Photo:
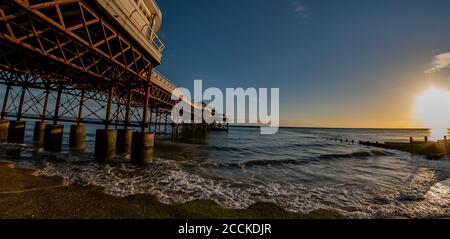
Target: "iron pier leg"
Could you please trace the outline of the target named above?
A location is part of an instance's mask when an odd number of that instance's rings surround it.
[[[8,83],[4,98],[2,111],[1,115],[1,119],[4,120],[6,118],[7,112],[8,101],[11,88],[11,87]]]
[[[10,122],[9,120],[5,120],[7,112],[6,113],[9,96],[10,88],[11,88],[9,84],[8,83],[5,93],[1,115],[0,126],[0,143],[4,143],[7,142],[8,138],[9,128]]]
[[[117,132],[117,137],[116,150],[118,154],[130,155],[131,153],[132,139],[132,135],[133,133],[131,129],[127,129],[129,128],[130,115],[132,103],[132,92],[130,91],[127,96],[127,101],[125,107],[125,112],[124,129],[119,129]]]
[[[77,121],[77,125],[79,126],[81,122],[82,118],[84,104],[85,96],[85,92],[84,88],[81,92],[80,102],[78,114]]]
[[[44,102],[43,107],[42,113],[41,116],[41,121],[44,122],[46,118],[46,114],[48,105],[48,102],[50,91],[47,87],[45,94]]]
[[[26,87],[22,87],[21,95],[20,99],[18,112],[17,115],[17,121],[21,121],[22,116],[23,112],[23,107],[25,96],[25,92],[26,94],[27,89]]]
[[[150,99],[150,92],[152,86],[151,79],[152,71],[152,67],[149,67],[147,74],[147,80],[148,82],[145,91],[145,95],[143,111],[143,118],[141,124],[141,132],[137,132],[133,133],[132,140],[131,161],[138,164],[147,163],[153,161],[154,134],[150,132],[146,132],[149,123],[148,118]],[[151,118],[150,123],[151,125]]]
[[[155,101],[156,105],[155,110],[155,130],[154,130],[156,134],[159,134],[160,130],[159,123],[160,123],[158,119],[159,115],[159,108],[158,103],[159,102]]]
[[[81,124],[84,103],[85,97],[85,90],[83,89],[82,88],[81,92],[79,110],[78,108],[78,113],[76,121],[76,125],[71,125],[70,131],[69,146],[72,150],[78,153],[80,153],[84,152],[86,145],[86,126],[82,125]]]
[[[132,94],[131,91],[128,95],[127,99],[127,103],[125,111],[125,116],[124,129],[127,130],[129,126],[130,120],[130,114],[132,103]]]
[[[99,129],[96,131],[95,148],[95,154],[96,158],[101,159],[109,159],[113,158],[116,154],[117,150],[117,130],[109,129],[109,125],[111,121],[111,117],[112,103],[114,91],[114,87],[111,87],[108,94],[108,99],[105,120],[105,129]]]
[[[151,119],[149,123],[148,120],[148,116],[150,100],[149,98],[150,98],[151,83],[149,83],[147,87],[146,87],[144,104],[143,111],[142,127],[141,131],[142,133],[146,133],[147,124],[149,124],[151,128]],[[151,118],[151,110],[150,112],[150,120]]]
[[[58,125],[57,126],[59,119],[59,113],[61,102],[62,91],[62,87],[61,84],[58,88],[58,89],[55,107],[55,112],[53,118],[53,125],[46,125],[45,127],[44,140],[44,149],[48,151],[55,152],[61,152],[62,150],[62,144],[64,132],[64,126]]]
[[[25,129],[26,123],[22,121],[21,122],[23,107],[25,96],[27,89],[24,85],[22,88],[19,105],[18,111],[16,117],[17,115],[17,121],[11,121],[9,125],[8,133],[8,137],[7,141],[10,143],[22,144],[24,141]]]
[[[153,115],[154,107],[151,99],[149,99],[150,117],[149,115],[150,119],[148,123],[148,131],[151,132],[152,132],[153,119]],[[156,132],[156,128],[155,126],[155,130]],[[156,100],[155,101],[156,103]]]
[[[106,113],[105,125],[105,129],[106,131],[109,127],[109,126],[111,119],[111,117],[112,101],[114,89],[112,86],[110,90],[109,90],[107,106]]]
[[[34,145],[38,148],[44,147],[46,121],[45,123],[46,118],[46,114],[48,105],[48,100],[50,92],[48,85],[46,88],[43,106],[41,116],[41,120],[36,122],[35,123],[34,133],[33,137]]]
[[[60,105],[61,101],[62,91],[62,86],[59,86],[58,89],[56,101],[55,106],[55,112],[53,118],[53,124],[56,125],[58,124],[59,116]]]
[[[165,119],[164,132],[166,135],[167,131],[168,118],[168,114],[165,114]]]

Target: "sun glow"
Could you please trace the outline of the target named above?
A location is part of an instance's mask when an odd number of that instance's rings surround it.
[[[415,116],[418,121],[426,127],[430,128],[432,133],[432,137],[434,140],[443,138],[443,136],[447,135],[447,129],[450,125],[450,92],[433,87],[417,96],[416,103],[415,112]]]

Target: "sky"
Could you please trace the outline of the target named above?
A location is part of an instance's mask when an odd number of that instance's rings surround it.
[[[422,126],[413,115],[417,95],[433,86],[450,91],[450,53],[450,28],[450,1],[446,0],[242,0],[156,0],[163,13],[163,25],[159,34],[166,46],[163,63],[157,68],[178,86],[192,88],[195,79],[202,79],[204,87],[233,88],[239,87],[280,88],[280,117],[282,126],[317,127],[397,128]]]

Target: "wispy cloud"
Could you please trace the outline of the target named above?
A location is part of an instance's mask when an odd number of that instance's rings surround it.
[[[306,8],[303,4],[302,5],[300,1],[293,1],[292,4],[294,8],[294,12],[299,15],[303,18],[307,18],[309,17],[309,13],[308,13]]]
[[[450,52],[446,52],[448,53],[443,53],[436,56],[434,58],[430,65],[430,67],[425,73],[429,74],[434,73],[450,68]]]

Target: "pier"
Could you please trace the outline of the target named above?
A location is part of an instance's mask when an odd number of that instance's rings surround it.
[[[206,124],[179,125],[172,122],[170,116],[172,107],[180,101],[172,101],[172,93],[176,89],[175,85],[155,69],[160,64],[163,55],[164,45],[157,36],[162,20],[162,15],[156,3],[152,0],[95,0],[91,1],[75,0],[4,0],[0,4],[0,81],[4,95],[1,112],[0,127],[0,141],[20,144],[24,142],[26,124],[34,124],[34,135],[33,140],[37,146],[51,152],[61,152],[64,132],[70,130],[70,148],[82,152],[86,146],[86,125],[100,125],[101,129],[96,130],[95,155],[100,158],[109,158],[119,154],[129,154],[134,162],[146,162],[152,158],[155,136],[166,135],[175,140],[183,130],[207,132],[218,127]],[[72,123],[70,129],[63,128],[62,123]]]

